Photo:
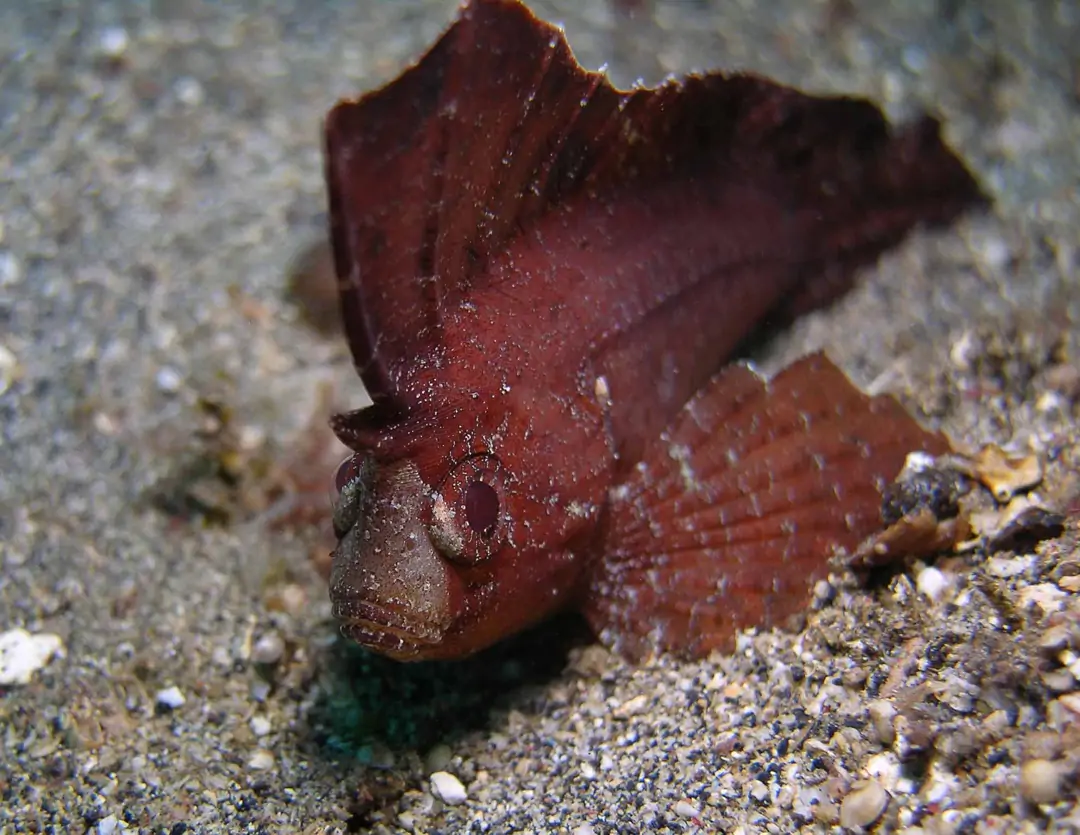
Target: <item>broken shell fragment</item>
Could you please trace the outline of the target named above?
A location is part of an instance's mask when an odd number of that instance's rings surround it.
[[[990,444],[983,447],[977,454],[965,461],[970,468],[970,475],[989,489],[999,503],[1006,503],[1016,494],[1029,489],[1039,484],[1043,477],[1042,468],[1037,456],[1033,454],[1020,457],[1010,456],[998,446]]]

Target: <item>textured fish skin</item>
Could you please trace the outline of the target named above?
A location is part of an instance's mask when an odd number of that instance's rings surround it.
[[[624,93],[577,65],[561,33],[512,0],[472,0],[428,54],[385,88],[336,106],[326,119],[326,164],[332,239],[346,337],[374,406],[334,418],[336,434],[356,453],[341,474],[330,594],[344,633],[376,651],[405,660],[458,657],[477,651],[565,606],[580,606],[603,640],[635,658],[659,650],[695,655],[723,646],[741,626],[772,623],[801,606],[834,546],[850,546],[875,529],[881,488],[913,449],[943,450],[945,439],[922,430],[892,400],[862,396],[823,356],[804,359],[768,385],[740,365],[724,370],[741,343],[764,323],[784,320],[829,301],[850,287],[856,272],[918,225],[947,223],[982,197],[972,176],[942,142],[930,117],[894,132],[874,105],[859,99],[812,97],[757,76],[710,73]]]

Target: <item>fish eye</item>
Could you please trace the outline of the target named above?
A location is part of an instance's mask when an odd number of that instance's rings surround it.
[[[479,452],[460,461],[434,492],[428,529],[433,543],[449,559],[467,565],[476,565],[489,559],[504,545],[507,522],[505,511],[505,488],[507,476],[497,456]]]
[[[334,485],[338,493],[341,493],[344,488],[360,474],[362,456],[358,454],[353,454],[343,460],[337,469],[334,478]]]
[[[359,453],[349,457],[339,465],[334,477],[334,483],[338,493],[337,499],[334,505],[332,522],[336,537],[340,540],[353,528],[361,517],[363,508],[370,501],[374,480],[374,462],[371,456]]]
[[[471,528],[483,538],[490,538],[493,534],[498,521],[499,507],[499,500],[497,491],[489,484],[483,481],[473,481],[466,488],[464,502],[466,520]]]

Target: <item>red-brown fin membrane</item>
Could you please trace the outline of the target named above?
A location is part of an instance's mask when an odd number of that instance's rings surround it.
[[[576,151],[586,140],[572,135],[580,121],[592,138],[620,108],[621,98],[599,75],[581,69],[558,29],[537,20],[524,5],[510,0],[477,0],[464,6],[458,19],[417,64],[387,86],[356,101],[340,102],[325,119],[326,169],[330,203],[331,229],[345,328],[356,365],[375,401],[400,399],[395,373],[419,353],[436,345],[446,305],[459,301],[502,243],[543,211],[582,174],[584,166]]]
[[[822,139],[811,177],[800,179],[801,202],[818,210],[820,228],[810,236],[810,250],[800,272],[803,278],[796,293],[775,313],[774,324],[828,303],[851,288],[859,268],[876,260],[884,251],[898,244],[916,224],[932,226],[951,222],[962,210],[988,202],[973,177],[941,141],[939,122],[928,115],[891,133],[878,110],[874,116],[863,114],[861,154],[851,152],[861,144],[857,134],[851,134],[849,148]],[[819,131],[827,122],[814,119]],[[815,141],[811,133],[802,141]]]
[[[802,233],[813,245],[794,254],[807,262],[805,290],[794,306],[802,310],[838,294],[849,284],[853,268],[874,258],[916,224],[948,221],[980,196],[974,179],[942,143],[933,119],[892,134],[879,110],[866,100],[812,97],[757,76],[714,73],[668,82],[655,89],[615,90],[603,75],[581,68],[559,29],[541,21],[517,0],[470,0],[450,28],[417,64],[385,87],[359,99],[339,103],[326,118],[325,143],[332,240],[345,330],[356,364],[374,401],[406,412],[418,395],[400,390],[401,370],[439,348],[442,320],[479,280],[491,280],[488,261],[545,213],[576,195],[602,204],[639,199],[635,185],[673,178],[690,183],[714,178],[720,195],[727,175],[770,196],[780,206],[813,219]],[[760,242],[769,250],[794,247],[793,240]]]
[[[943,437],[923,430],[892,397],[867,398],[824,356],[814,355],[793,364],[768,383],[744,365],[733,366],[719,374],[686,405],[668,432],[652,445],[625,484],[612,489],[602,557],[595,563],[584,606],[586,617],[605,643],[635,659],[665,651],[693,657],[729,647],[739,628],[775,625],[806,606],[813,583],[828,574],[828,560],[836,547],[851,549],[880,525],[881,489],[898,474],[908,453],[920,449],[936,454],[949,448]]]

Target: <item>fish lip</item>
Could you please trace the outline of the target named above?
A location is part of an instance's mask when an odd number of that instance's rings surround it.
[[[428,647],[435,646],[442,642],[443,632],[436,627],[409,618],[393,607],[361,599],[346,599],[335,601],[332,608],[333,615],[340,623],[340,630],[343,635],[365,647],[393,657],[404,658],[415,656]]]

